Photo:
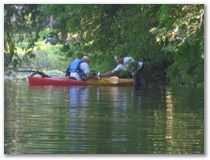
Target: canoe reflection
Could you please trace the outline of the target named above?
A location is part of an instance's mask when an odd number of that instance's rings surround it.
[[[133,98],[133,96],[136,96],[135,93],[132,88],[122,87],[96,87],[78,86],[76,87],[71,87],[68,89],[69,105],[71,108],[74,107],[92,107],[96,106],[103,107],[109,106],[116,107],[128,107],[128,105],[132,104]],[[137,95],[140,97],[143,95]],[[140,103],[142,102],[137,102]]]
[[[87,106],[88,101],[89,89],[88,87],[72,87],[68,89],[69,95],[68,93],[69,97],[69,105],[72,107]]]

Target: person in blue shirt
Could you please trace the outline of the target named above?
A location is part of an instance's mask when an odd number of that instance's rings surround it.
[[[70,79],[79,80],[86,80],[92,78],[98,78],[90,71],[90,67],[89,64],[91,63],[91,59],[87,56],[83,56],[80,60],[80,58],[77,58],[71,62],[69,66],[66,71],[66,77]]]

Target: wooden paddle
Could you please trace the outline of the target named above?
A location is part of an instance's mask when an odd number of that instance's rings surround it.
[[[111,76],[113,77],[108,77],[104,78],[106,77],[102,78],[101,79],[109,82],[113,84],[118,84],[119,82],[119,77],[115,76]]]

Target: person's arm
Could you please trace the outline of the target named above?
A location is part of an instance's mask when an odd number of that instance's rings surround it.
[[[86,74],[87,79],[98,79],[98,77],[96,76],[91,72],[87,73]]]
[[[109,71],[105,73],[100,75],[100,77],[108,77],[112,76],[117,72],[121,70],[123,70],[123,65],[122,64],[118,64],[112,71]]]
[[[114,75],[113,69],[112,71],[109,71],[105,73],[101,74],[100,73],[100,77],[109,77]]]

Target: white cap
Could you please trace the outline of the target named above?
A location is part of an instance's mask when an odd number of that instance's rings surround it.
[[[90,62],[91,62],[90,58],[87,56],[83,56],[82,60],[83,59],[86,60]]]

